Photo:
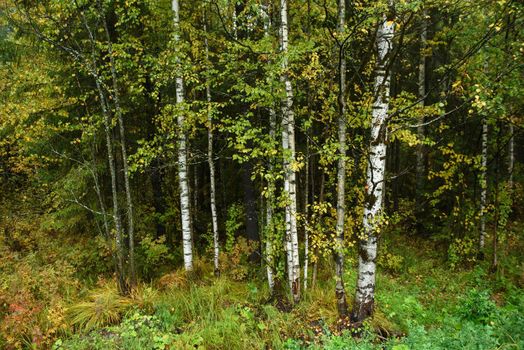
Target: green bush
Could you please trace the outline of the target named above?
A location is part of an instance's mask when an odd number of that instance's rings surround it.
[[[142,271],[143,276],[148,278],[153,277],[154,272],[158,270],[159,265],[165,265],[173,261],[173,256],[170,252],[170,248],[166,245],[166,236],[161,236],[155,239],[150,235],[145,235],[140,242],[137,252],[137,258]]]
[[[490,298],[490,293],[486,290],[482,290],[472,289],[461,301],[457,311],[459,316],[464,320],[484,324],[492,322],[497,310],[495,303]]]
[[[160,350],[167,349],[168,345],[172,343],[174,337],[171,332],[165,330],[161,321],[155,316],[143,315],[135,311],[127,317],[118,325],[96,330],[86,334],[77,334],[66,340],[61,339],[57,340],[53,346],[53,350],[99,350],[108,349],[143,350],[147,349],[154,350]]]

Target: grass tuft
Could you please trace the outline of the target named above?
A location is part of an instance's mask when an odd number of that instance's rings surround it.
[[[67,317],[71,325],[84,330],[90,330],[119,322],[125,312],[132,304],[132,300],[119,294],[115,283],[107,283],[102,286],[89,292],[85,301],[78,302],[67,309]]]

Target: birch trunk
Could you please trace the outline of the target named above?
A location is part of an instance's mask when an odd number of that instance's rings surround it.
[[[181,216],[182,232],[183,246],[184,264],[186,271],[192,270],[193,266],[192,241],[191,232],[190,209],[190,198],[188,178],[187,153],[186,145],[187,141],[187,135],[185,129],[185,117],[184,112],[179,107],[177,116],[178,132],[178,165],[179,177]],[[179,4],[178,0],[172,0],[172,9],[174,13],[174,22],[175,32],[174,36],[175,44],[180,43],[179,29],[180,31],[179,20]],[[184,84],[182,76],[177,76],[175,84],[176,99],[176,103],[181,106],[184,102]]]
[[[284,194],[288,196],[287,200],[285,213],[286,227],[286,245],[288,269],[288,281],[294,303],[297,303],[300,299],[300,270],[297,227],[296,220],[297,206],[296,183],[296,175],[294,170],[295,162],[295,140],[293,102],[293,95],[292,86],[287,72],[288,68],[288,29],[287,6],[287,0],[281,0],[280,17],[281,15],[281,26],[280,31],[281,37],[282,67],[283,73],[281,78],[284,84],[286,95],[282,103],[282,143],[284,154],[283,169],[284,167]]]
[[[211,110],[209,109],[207,117],[208,125],[208,146],[207,159],[209,167],[210,179],[210,205],[212,221],[214,252],[214,273],[217,278],[220,274],[219,257],[219,252],[220,250],[219,245],[218,224],[216,204],[215,170],[215,167],[213,159],[213,124]],[[206,23],[207,17],[204,18],[205,46],[206,61],[209,65],[209,46],[207,36],[207,27]],[[206,81],[206,97],[209,108],[212,100],[211,91],[209,81]]]
[[[214,272],[216,277],[220,276],[219,255],[220,248],[219,247],[218,224],[216,204],[215,172],[215,168],[213,160],[213,139],[212,122],[211,117],[212,116],[208,115],[208,121],[209,125],[208,134],[208,160],[210,175],[210,202],[212,218],[213,237],[214,251]],[[209,86],[206,87],[208,102],[212,101],[211,100],[211,96]]]
[[[499,190],[499,182],[500,160],[500,155],[496,154],[495,175],[495,179],[494,183],[495,193],[495,200],[494,207],[495,211],[494,224],[494,228],[492,246],[492,260],[491,269],[490,269],[492,273],[496,272],[498,268],[498,239],[499,223],[500,213]],[[500,149],[501,139],[502,125],[497,121],[497,129],[498,131],[496,141],[496,149]]]
[[[270,292],[273,296],[275,286],[274,275],[274,269],[273,248],[272,243],[274,236],[273,213],[275,186],[273,178],[272,178],[274,170],[274,163],[272,158],[270,158],[268,164],[268,172],[270,175],[267,186],[266,213],[266,223],[265,252],[268,283]],[[276,137],[276,114],[274,108],[269,108],[269,136],[271,141],[275,143]],[[269,11],[269,4],[267,4],[262,8],[264,20],[264,36],[268,38],[271,25],[271,19]]]
[[[426,79],[426,61],[425,52],[427,41],[427,28],[426,13],[425,9],[422,14],[422,29],[420,37],[421,48],[419,65],[418,70],[418,96],[420,100],[420,106],[424,107],[425,103],[426,87],[425,89]],[[419,213],[422,212],[421,206],[424,183],[425,166],[424,163],[424,144],[418,144],[416,151],[416,208]],[[421,116],[418,121],[417,133],[418,139],[422,141],[425,137],[424,116]]]
[[[305,171],[304,198],[304,213],[305,221],[309,222],[309,187],[310,165],[310,133],[309,128],[305,130],[306,144]],[[308,286],[309,255],[309,230],[305,228],[304,237],[304,249],[303,286],[305,292]],[[307,0],[307,24],[306,29],[307,39],[311,40],[311,7],[310,0]],[[310,84],[308,80],[306,87],[306,101],[308,114],[311,114],[311,103]],[[312,183],[314,183],[314,179],[313,177]],[[314,191],[312,191],[313,195],[314,197]]]
[[[120,143],[122,156],[125,194],[126,196],[127,213],[128,231],[128,238],[129,242],[128,249],[130,286],[133,287],[136,285],[136,273],[134,253],[134,214],[129,175],[129,170],[126,146],[125,128],[120,100],[120,95],[114,58],[112,44],[106,19],[104,14],[103,19],[103,23],[106,36],[108,43],[108,52],[110,60],[110,68],[112,80],[115,109],[119,127]]]
[[[487,191],[487,158],[488,136],[488,128],[487,119],[484,115],[482,118],[482,137],[481,164],[480,185],[481,189],[480,200],[481,200],[480,207],[480,216],[481,216],[479,240],[479,252],[481,257],[483,256],[483,252],[485,244],[486,226],[486,217]]]
[[[304,214],[306,222],[309,220],[308,214],[309,208],[308,209],[309,197],[309,156],[310,158],[309,149],[309,134],[306,130],[306,148],[305,171],[304,198]],[[307,229],[305,230],[304,245],[304,256],[303,279],[304,277],[303,286],[305,292],[308,286],[308,276],[309,254],[309,233]]]
[[[374,100],[372,113],[371,136],[369,155],[369,163],[367,171],[366,190],[367,203],[364,209],[363,225],[364,229],[364,238],[360,239],[358,275],[355,302],[352,314],[353,321],[360,322],[373,313],[376,269],[377,245],[377,230],[380,225],[383,209],[384,176],[385,171],[387,126],[386,121],[388,116],[390,87],[390,77],[388,71],[395,25],[393,20],[384,17],[377,30],[376,44],[378,53],[375,67]]]
[[[274,165],[272,159],[269,159],[268,171],[270,175],[270,179],[268,182],[268,195],[266,207],[266,223],[267,227],[266,234],[266,253],[267,273],[268,283],[271,294],[273,294],[275,285],[274,276],[273,242],[274,236],[273,211],[275,188],[274,180],[272,178],[274,170]],[[272,141],[276,140],[276,114],[274,109],[270,108],[269,112],[270,122],[270,127],[269,134]]]
[[[344,54],[345,15],[345,0],[339,0],[338,12],[339,52],[339,88],[338,103],[339,107],[338,126],[338,145],[339,151],[337,169],[337,195],[336,246],[336,262],[336,280],[335,291],[337,302],[337,308],[340,317],[347,317],[347,307],[346,296],[343,279],[344,259],[344,234],[345,212],[345,190],[346,168],[346,105],[345,101],[346,81],[346,62]]]

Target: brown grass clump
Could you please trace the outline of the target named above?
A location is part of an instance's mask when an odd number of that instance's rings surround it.
[[[104,283],[104,284],[98,288],[90,291],[86,299],[73,305],[67,309],[67,313],[68,319],[71,325],[87,330],[101,327],[119,322],[124,313],[133,303],[131,299],[120,295],[115,282]]]

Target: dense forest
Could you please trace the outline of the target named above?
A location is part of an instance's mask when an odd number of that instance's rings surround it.
[[[0,319],[0,349],[524,349],[524,60],[524,2],[511,0],[1,0],[0,5]]]

